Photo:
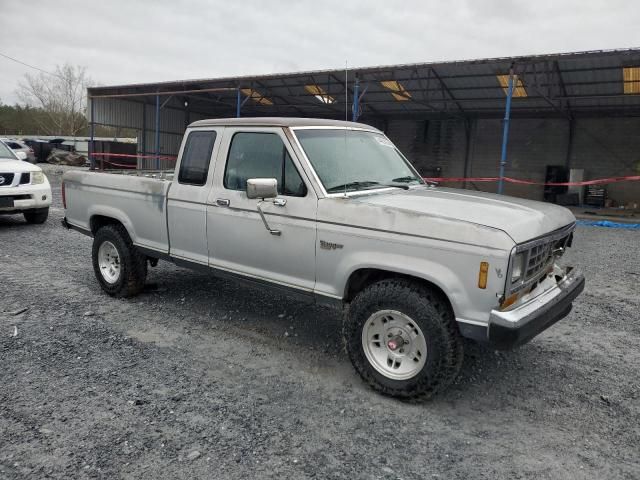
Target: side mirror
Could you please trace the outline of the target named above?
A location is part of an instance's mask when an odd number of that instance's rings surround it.
[[[260,215],[264,225],[271,235],[280,236],[282,231],[276,229],[272,229],[269,225],[261,207],[265,199],[273,199],[278,196],[277,187],[277,179],[273,178],[255,178],[247,180],[246,191],[247,197],[250,199],[260,199],[257,205],[257,209]]]
[[[247,180],[246,189],[246,194],[249,199],[269,199],[278,197],[277,184],[277,180],[274,178],[255,178]]]
[[[26,161],[28,157],[27,156],[26,152],[22,151],[18,151],[13,153],[15,153],[15,154],[19,160]]]

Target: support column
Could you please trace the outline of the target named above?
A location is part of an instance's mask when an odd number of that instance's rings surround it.
[[[90,97],[89,99],[90,103],[90,138],[88,152],[89,156],[90,166],[91,170],[95,169],[95,158],[93,155],[95,152],[95,147],[94,142],[95,134],[94,111],[94,99]]]
[[[573,150],[573,146],[575,133],[575,120],[572,115],[569,120],[569,124],[568,141],[565,162],[565,166],[567,170],[567,174],[569,174],[569,170],[571,167],[571,158]]]
[[[353,88],[353,93],[352,116],[352,121],[355,122],[358,120],[359,114],[359,102],[360,98],[359,89],[359,80],[356,75]]]
[[[241,96],[241,91],[239,87],[237,89],[237,94],[236,113],[236,117],[239,118],[241,117],[241,109],[242,105]]]
[[[160,170],[160,162],[159,158],[160,154],[160,95],[156,95],[155,123],[155,147],[156,165],[156,169]]]
[[[465,132],[465,153],[463,175],[465,179],[463,182],[462,188],[465,189],[467,188],[467,184],[466,180],[469,176],[469,168],[471,164],[473,154],[472,143],[474,139],[475,123],[475,119],[469,118],[465,118],[464,122]]]
[[[507,151],[510,119],[511,103],[513,92],[514,73],[512,66],[509,73],[508,87],[503,126],[503,134],[500,165],[498,189],[498,194],[503,194],[504,186],[504,173],[507,160]]]
[[[146,107],[146,99],[142,106],[142,140],[140,143],[140,148],[142,155],[147,155],[147,143],[146,134],[147,128]],[[137,160],[137,168],[142,169],[142,163],[140,157]]]

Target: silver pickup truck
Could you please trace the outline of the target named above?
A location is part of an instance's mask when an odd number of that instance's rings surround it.
[[[93,236],[93,270],[103,290],[112,296],[133,296],[143,289],[148,266],[163,260],[277,288],[320,303],[337,306],[344,311],[343,335],[348,354],[359,375],[379,392],[403,398],[430,397],[455,380],[463,360],[463,336],[501,350],[522,344],[568,314],[573,301],[584,288],[584,278],[576,269],[559,267],[557,260],[571,244],[576,219],[567,209],[550,204],[478,192],[443,188],[426,183],[393,143],[381,132],[369,125],[329,120],[284,118],[247,118],[198,121],[187,128],[174,172],[67,172],[64,177],[65,226]]]

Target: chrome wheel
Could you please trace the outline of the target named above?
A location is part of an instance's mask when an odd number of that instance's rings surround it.
[[[364,325],[362,332],[362,347],[369,362],[379,373],[390,379],[397,380],[404,380],[412,378],[420,372],[426,363],[427,351],[426,339],[418,325],[408,316],[398,311],[392,310],[382,310],[371,315]]]
[[[98,252],[98,263],[102,277],[108,283],[113,284],[117,282],[120,276],[121,268],[119,254],[114,244],[109,241],[104,241],[100,246]]]

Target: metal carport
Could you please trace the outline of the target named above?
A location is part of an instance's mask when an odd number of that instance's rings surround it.
[[[342,70],[332,70],[96,87],[88,89],[90,125],[100,125],[136,129],[139,133],[138,153],[157,157],[176,154],[185,128],[190,122],[205,118],[239,116],[292,116],[352,119],[372,124],[384,130],[390,120],[399,118],[430,119],[456,118],[467,124],[474,119],[503,118],[511,81],[513,86],[511,113],[512,118],[563,118],[568,122],[567,164],[571,151],[571,138],[576,118],[611,116],[638,116],[640,112],[640,48],[472,60],[383,66]],[[153,159],[139,159],[139,167],[164,167],[166,162]]]

